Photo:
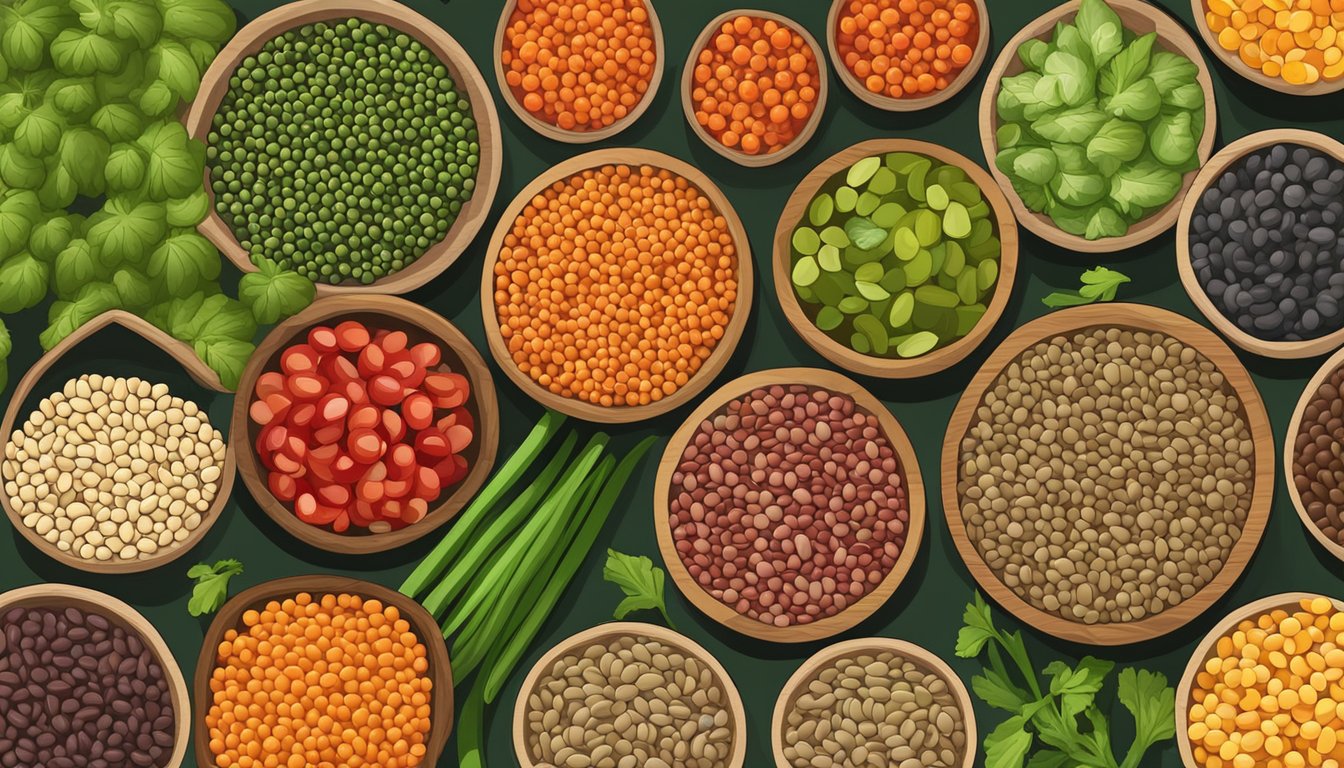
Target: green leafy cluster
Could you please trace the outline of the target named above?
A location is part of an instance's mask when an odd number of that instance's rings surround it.
[[[632,612],[642,610],[658,610],[669,628],[675,628],[668,614],[664,595],[665,571],[654,565],[651,559],[645,556],[632,556],[608,548],[608,557],[603,569],[603,578],[619,587],[626,596],[613,612],[616,620],[623,620]]]
[[[989,607],[977,592],[974,601],[967,606],[955,651],[961,658],[988,658],[983,672],[972,678],[972,689],[988,705],[1011,715],[985,738],[985,768],[1138,768],[1150,747],[1175,736],[1174,692],[1162,674],[1145,670],[1123,669],[1117,677],[1116,698],[1133,717],[1135,735],[1121,762],[1115,758],[1109,719],[1097,700],[1115,663],[1086,656],[1074,667],[1057,660],[1043,668],[1049,685],[1043,686],[1030,659],[1020,632],[1008,633],[995,628]]]
[[[194,580],[192,595],[188,602],[188,610],[191,615],[197,617],[216,612],[228,599],[228,584],[232,577],[243,573],[243,564],[234,558],[216,561],[213,565],[206,563],[199,563],[191,567],[186,574],[188,578]]]
[[[1081,287],[1076,291],[1058,291],[1050,293],[1042,299],[1042,303],[1053,309],[1085,305],[1100,302],[1109,302],[1114,300],[1120,286],[1132,281],[1126,274],[1104,267],[1094,267],[1083,272],[1080,279]]]
[[[1057,24],[1051,42],[1033,38],[1017,50],[1026,71],[1004,79],[997,97],[997,110],[1002,123],[997,133],[999,151],[995,161],[1029,209],[1047,214],[1062,231],[1091,240],[1122,236],[1133,225],[1174,199],[1181,189],[1183,174],[1198,167],[1198,146],[1204,130],[1206,104],[1196,65],[1184,56],[1158,49],[1156,33],[1138,36],[1125,28],[1117,14],[1102,0],[1083,0],[1073,24]]]

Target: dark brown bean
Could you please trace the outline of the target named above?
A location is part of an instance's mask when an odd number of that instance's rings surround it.
[[[1292,480],[1308,516],[1328,539],[1344,544],[1344,458],[1341,454],[1340,441],[1344,439],[1344,402],[1341,398],[1341,389],[1344,385],[1344,367],[1338,367],[1327,376],[1305,408],[1294,445]]]

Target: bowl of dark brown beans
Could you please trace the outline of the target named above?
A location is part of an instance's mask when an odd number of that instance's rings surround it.
[[[178,768],[183,762],[189,738],[189,705],[185,679],[160,635],[143,616],[126,604],[100,592],[63,584],[44,584],[0,593],[0,765],[4,768]]]

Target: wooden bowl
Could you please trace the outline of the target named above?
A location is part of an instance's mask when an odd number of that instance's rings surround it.
[[[194,754],[198,768],[212,768],[217,765],[209,745],[211,732],[205,721],[214,698],[210,686],[212,675],[218,663],[218,649],[227,631],[241,627],[243,614],[248,610],[258,610],[271,600],[283,601],[301,592],[308,592],[316,598],[328,594],[354,594],[366,599],[377,599],[385,605],[397,608],[403,618],[410,623],[413,632],[426,649],[429,668],[426,674],[432,679],[430,729],[426,743],[427,751],[420,765],[435,766],[453,728],[454,708],[453,681],[448,652],[437,623],[418,602],[394,590],[362,580],[331,574],[288,577],[271,580],[247,589],[228,600],[218,612],[206,631],[196,666],[192,690],[196,708],[192,720],[195,727]]]
[[[483,227],[499,185],[502,168],[502,143],[494,104],[484,79],[466,51],[442,28],[408,7],[391,0],[296,0],[259,16],[238,31],[205,71],[197,98],[192,102],[184,122],[189,136],[206,143],[216,113],[229,88],[229,79],[243,59],[260,51],[269,41],[289,30],[306,24],[354,17],[392,27],[416,39],[441,61],[471,105],[479,136],[480,160],[472,198],[463,206],[448,233],[411,264],[368,285],[349,281],[338,284],[315,283],[319,297],[344,293],[401,294],[425,285],[453,264]],[[243,273],[257,270],[248,253],[239,244],[230,225],[217,213],[208,164],[204,176],[204,188],[210,200],[209,215],[196,227]]]
[[[322,298],[268,332],[243,371],[232,413],[231,431],[246,443],[239,451],[239,471],[249,491],[266,514],[289,533],[312,547],[343,554],[365,554],[387,551],[427,535],[450,521],[471,499],[489,475],[495,461],[500,422],[494,385],[486,364],[469,340],[456,327],[433,311],[399,298],[369,295]],[[278,370],[280,354],[289,344],[303,342],[309,329],[318,324],[333,324],[350,318],[367,325],[402,330],[410,336],[410,343],[433,342],[443,350],[443,364],[467,377],[473,390],[466,406],[476,422],[476,436],[465,455],[471,466],[467,476],[433,503],[425,519],[392,532],[372,533],[354,527],[342,534],[298,520],[289,504],[279,501],[268,488],[267,471],[254,451],[260,428],[248,414],[258,378],[267,371]]]
[[[1297,456],[1296,443],[1302,427],[1302,423],[1307,407],[1315,398],[1318,390],[1344,362],[1344,349],[1340,349],[1326,361],[1307,383],[1298,401],[1288,426],[1283,445],[1283,466],[1288,495],[1297,514],[1307,532],[1326,550],[1340,560],[1344,562],[1344,544],[1330,538],[1310,516],[1295,483],[1295,460]]]
[[[993,352],[968,386],[953,412],[944,443],[941,466],[943,500],[946,520],[960,556],[982,589],[1023,623],[1061,639],[1089,645],[1118,646],[1152,639],[1179,629],[1205,611],[1238,580],[1258,546],[1270,514],[1274,481],[1274,439],[1264,404],[1250,376],[1231,349],[1207,328],[1168,310],[1140,304],[1114,303],[1074,307],[1045,315],[1017,329]],[[987,390],[1013,360],[1041,341],[1099,325],[1163,333],[1197,350],[1219,368],[1242,404],[1255,447],[1254,488],[1250,508],[1240,536],[1219,573],[1196,594],[1177,605],[1137,621],[1087,625],[1036,608],[1003,583],[989,567],[967,533],[957,488],[961,473],[961,442]]]
[[[813,349],[840,367],[859,374],[895,379],[923,377],[947,369],[964,359],[981,343],[1001,317],[1011,297],[1018,265],[1019,239],[1017,225],[1007,198],[984,169],[959,153],[936,144],[906,139],[876,139],[858,143],[826,159],[802,180],[791,195],[780,217],[774,237],[774,283],[776,295],[791,326]],[[985,314],[968,335],[919,357],[907,359],[861,354],[819,329],[812,319],[816,312],[804,309],[792,284],[792,233],[797,224],[805,220],[811,201],[823,186],[860,159],[894,152],[909,152],[923,155],[960,168],[978,185],[993,211],[997,233],[1002,243],[998,281]]]
[[[648,24],[654,37],[655,65],[648,88],[634,108],[629,111],[626,116],[603,128],[589,131],[567,130],[539,118],[524,108],[505,79],[502,58],[505,36],[510,25],[510,19],[518,4],[518,0],[506,0],[495,33],[493,53],[494,71],[502,100],[523,123],[542,136],[556,141],[573,144],[582,144],[595,142],[614,136],[629,127],[645,113],[654,100],[664,75],[666,55],[662,26],[654,8],[654,0],[643,0],[648,17]]]
[[[707,175],[681,160],[656,151],[639,148],[614,148],[595,150],[566,160],[548,169],[522,189],[501,215],[486,252],[480,295],[485,335],[492,355],[503,372],[526,394],[547,408],[594,423],[618,424],[643,421],[673,410],[690,401],[706,388],[728,363],[742,334],[750,314],[753,289],[753,265],[747,233],[729,200]],[[686,179],[708,198],[717,212],[725,219],[737,251],[738,296],[730,322],[712,354],[688,382],[672,394],[645,405],[606,407],[553,393],[535,382],[515,364],[500,331],[495,296],[495,267],[505,238],[524,209],[535,197],[552,185],[584,171],[605,165],[649,166],[667,170]]]
[[[701,646],[689,638],[661,626],[632,622],[609,622],[571,636],[543,654],[525,678],[515,705],[512,730],[515,754],[521,768],[556,768],[548,764],[534,759],[528,746],[527,719],[527,699],[542,677],[564,656],[598,644],[604,644],[622,637],[644,637],[678,649],[710,669],[727,697],[726,705],[730,713],[734,740],[732,757],[721,768],[742,768],[745,762],[747,727],[744,705],[734,683],[720,662]]]
[[[178,340],[141,318],[122,310],[110,310],[99,315],[80,327],[39,358],[17,384],[0,423],[0,435],[7,442],[21,422],[34,408],[24,408],[32,396],[43,397],[59,389],[59,385],[46,393],[37,391],[46,374],[72,350],[110,325],[117,325],[142,337],[151,345],[162,350],[179,363],[192,379],[205,389],[230,394],[215,372],[203,363],[190,345]],[[202,517],[201,524],[183,541],[156,551],[153,555],[132,561],[124,560],[101,561],[87,560],[59,549],[22,522],[22,516],[14,506],[8,493],[0,492],[0,501],[15,530],[42,553],[66,566],[89,573],[116,574],[143,572],[176,560],[197,544],[220,518],[233,490],[236,465],[236,454],[231,433],[228,440],[216,496]]]
[[[966,752],[958,768],[973,768],[978,749],[976,723],[972,700],[963,682],[945,661],[925,648],[910,642],[888,638],[861,638],[840,643],[823,649],[804,662],[785,684],[777,699],[771,721],[771,746],[777,768],[794,768],[784,754],[784,730],[787,713],[799,697],[807,692],[807,687],[823,669],[842,659],[864,654],[877,654],[888,652],[898,655],[935,674],[945,681],[961,712],[966,733]]]
[[[1091,240],[1060,230],[1048,216],[1028,209],[1006,175],[994,163],[998,150],[996,133],[1001,124],[996,103],[1003,78],[1023,73],[1024,67],[1016,52],[1026,40],[1051,38],[1056,23],[1073,21],[1082,0],[1071,0],[1031,22],[1007,44],[990,71],[980,104],[980,129],[982,146],[992,174],[1002,188],[1022,225],[1046,241],[1075,252],[1093,254],[1118,252],[1144,243],[1167,231],[1176,221],[1182,201],[1193,184],[1196,170],[1184,174],[1182,188],[1168,204],[1130,227],[1124,236]],[[1211,76],[1198,46],[1181,25],[1160,9],[1141,0],[1107,0],[1108,5],[1118,14],[1125,28],[1141,34],[1156,32],[1158,36],[1155,48],[1185,56],[1198,67],[1197,81],[1204,92],[1206,113],[1203,133],[1198,146],[1198,155],[1201,165],[1209,160],[1216,139],[1217,111]]]
[[[1206,16],[1208,10],[1206,0],[1191,0],[1191,6],[1196,28],[1212,53],[1234,72],[1244,78],[1263,87],[1282,93],[1295,96],[1321,96],[1338,92],[1344,88],[1344,77],[1329,81],[1322,80],[1309,85],[1293,85],[1278,77],[1269,77],[1259,70],[1251,68],[1241,60],[1238,52],[1227,51],[1218,43],[1217,34],[1212,31],[1208,24]]]
[[[842,10],[851,0],[833,0],[828,16],[826,30],[828,51],[840,81],[859,99],[877,108],[894,112],[914,112],[930,108],[949,100],[958,94],[973,81],[986,58],[990,48],[990,12],[985,0],[973,0],[979,20],[979,34],[972,59],[947,88],[923,96],[899,99],[869,91],[846,66],[836,44],[839,18]]]
[[[925,491],[915,451],[900,423],[885,405],[857,383],[840,374],[827,370],[807,368],[781,368],[751,373],[735,379],[706,397],[672,436],[658,465],[653,503],[654,522],[659,547],[667,572],[682,594],[703,613],[729,629],[762,640],[783,643],[800,643],[826,639],[854,627],[875,613],[895,592],[918,556],[925,527]],[[672,536],[668,492],[685,448],[703,422],[723,409],[727,404],[761,386],[805,384],[850,396],[861,409],[876,417],[899,462],[908,505],[907,539],[895,564],[875,589],[834,615],[806,624],[777,628],[741,614],[709,593],[692,577],[676,549]]]
[[[14,608],[37,608],[60,609],[73,607],[79,610],[104,616],[124,630],[137,634],[152,653],[163,673],[174,712],[173,747],[169,757],[159,768],[179,768],[183,765],[190,739],[191,719],[191,705],[185,678],[171,651],[154,625],[133,607],[108,594],[74,585],[55,583],[45,583],[14,589],[0,595],[0,615]]]
[[[1177,264],[1181,282],[1193,303],[1215,328],[1237,346],[1257,355],[1281,359],[1307,358],[1329,353],[1344,344],[1344,327],[1319,338],[1299,341],[1269,341],[1254,336],[1240,328],[1220,311],[1207,296],[1191,264],[1190,245],[1191,223],[1197,207],[1205,192],[1217,183],[1228,169],[1244,157],[1258,150],[1280,143],[1295,144],[1317,150],[1344,163],[1344,144],[1319,133],[1295,129],[1271,129],[1244,137],[1223,148],[1200,169],[1180,209],[1176,238]]]
[[[816,132],[824,115],[829,89],[829,79],[822,49],[812,34],[796,21],[775,12],[751,9],[739,9],[726,12],[714,18],[702,31],[691,48],[682,73],[681,84],[681,101],[684,116],[697,137],[716,153],[742,166],[755,168],[773,165],[795,154],[809,142]],[[742,15],[758,19],[773,20],[792,31],[797,32],[812,49],[818,69],[819,79],[814,109],[803,128],[790,142],[774,153],[753,155],[724,145],[699,124],[695,116],[696,108],[691,96],[694,86],[694,73],[700,53],[707,48],[724,23]]]

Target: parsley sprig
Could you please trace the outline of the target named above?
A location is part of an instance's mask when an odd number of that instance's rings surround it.
[[[658,610],[669,628],[675,629],[667,611],[664,595],[665,572],[653,564],[650,558],[642,556],[631,556],[609,549],[603,572],[604,579],[619,586],[626,596],[615,609],[614,618],[621,621],[631,612],[639,610]]]
[[[1083,272],[1080,279],[1081,287],[1076,291],[1056,291],[1043,298],[1042,302],[1048,307],[1054,309],[1091,304],[1098,302],[1107,302],[1115,300],[1119,286],[1132,281],[1126,274],[1104,267],[1094,267]]]
[[[228,596],[228,582],[234,576],[243,573],[243,564],[235,559],[224,559],[216,562],[212,565],[205,563],[199,563],[188,570],[187,577],[196,581],[188,605],[189,613],[194,617],[216,612],[226,601]]]

